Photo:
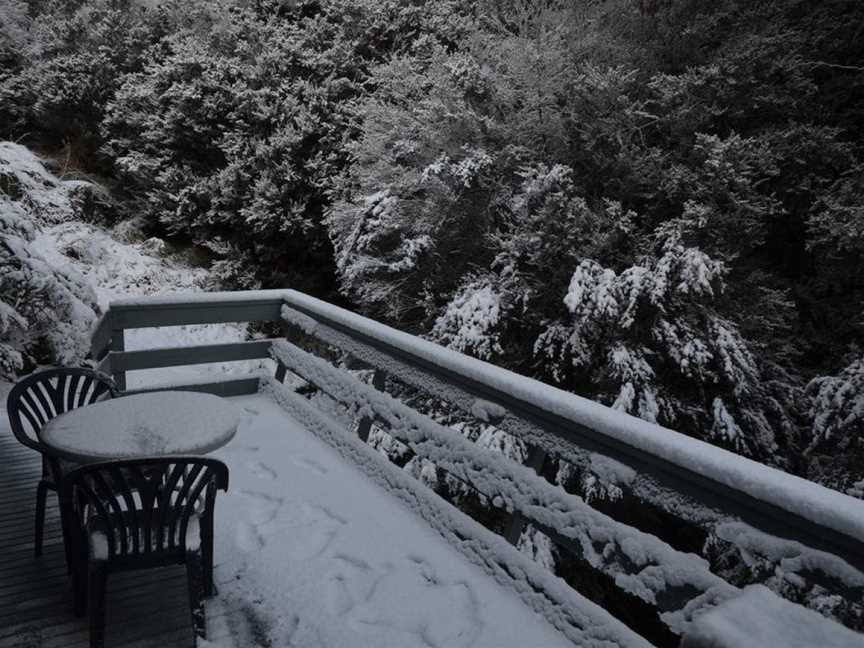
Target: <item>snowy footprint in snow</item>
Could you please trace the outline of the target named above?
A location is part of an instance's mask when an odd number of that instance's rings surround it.
[[[252,461],[247,464],[247,466],[250,470],[252,474],[261,479],[268,480],[275,480],[278,475],[276,471],[266,463],[259,461]]]
[[[440,578],[434,567],[421,556],[411,555],[395,564],[388,562],[373,567],[362,559],[346,554],[337,554],[331,562],[334,567],[327,576],[326,599],[331,614],[345,618],[359,635],[378,634],[385,627],[390,635],[403,637],[404,645],[431,646],[435,648],[469,648],[481,635],[483,626],[475,593],[467,583],[459,581],[447,581]],[[416,595],[407,600],[402,592],[412,591]]]
[[[328,473],[328,470],[318,462],[313,459],[301,456],[301,457],[292,458],[292,462],[296,465],[310,470],[320,475],[324,475]]]
[[[277,517],[279,510],[284,504],[284,499],[259,492],[240,490],[235,495],[249,500],[251,505],[248,509],[248,519],[239,521],[236,527],[235,538],[235,543],[243,552],[250,552],[262,549],[267,543],[270,534],[267,528]]]

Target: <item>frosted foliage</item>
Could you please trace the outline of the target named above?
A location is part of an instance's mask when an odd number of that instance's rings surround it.
[[[864,355],[847,366],[838,376],[825,376],[814,379],[810,384],[807,391],[811,398],[810,407],[810,415],[813,420],[813,445],[839,434],[852,434],[861,437],[861,431],[864,426]]]
[[[387,188],[365,196],[360,205],[352,214],[354,222],[348,235],[343,238],[334,238],[337,265],[345,285],[354,287],[367,299],[373,302],[386,299],[386,294],[392,289],[389,285],[395,275],[415,270],[422,256],[433,247],[433,239],[427,233],[410,231],[406,228],[399,198]],[[382,248],[388,248],[386,253],[381,252]]]
[[[433,178],[450,179],[454,180],[465,188],[470,188],[485,170],[492,166],[493,159],[482,149],[476,149],[463,145],[462,151],[465,156],[458,160],[452,160],[448,154],[443,153],[433,162],[425,167],[421,173],[421,179],[425,182]]]
[[[74,215],[72,195],[80,186],[90,184],[79,181],[65,181],[58,178],[46,169],[42,161],[25,147],[11,142],[0,142],[0,187],[4,204],[4,213],[12,211],[36,224],[53,223],[72,219]]]
[[[435,464],[421,457],[415,456],[403,467],[406,472],[429,488],[436,489],[439,484],[438,473]]]
[[[522,463],[527,459],[528,452],[525,443],[512,435],[490,426],[483,426],[482,430],[476,441],[477,446],[497,452],[510,459]]]
[[[5,0],[0,6],[0,53],[7,51],[13,52],[18,51],[28,43],[30,23],[27,4],[24,0]]]
[[[595,262],[588,260],[581,263],[573,274],[568,291],[564,298],[564,303],[577,320],[585,321],[591,318],[608,317],[616,317],[620,311],[619,304],[615,296],[617,274],[612,270],[603,268]]]
[[[500,297],[488,283],[481,281],[468,284],[456,295],[436,322],[431,334],[432,339],[459,352],[471,354],[482,359],[489,359],[502,352],[498,328],[501,317],[501,304]]]
[[[636,472],[631,468],[611,458],[595,453],[591,453],[590,458],[589,470],[581,475],[580,486],[582,495],[587,502],[604,501],[616,501],[623,497],[625,488],[631,484],[636,478]],[[559,468],[558,483],[566,483],[560,479],[574,472],[570,464],[564,464]]]
[[[860,499],[864,499],[864,478],[862,480],[855,482],[847,489],[847,493],[852,496]]]
[[[517,547],[523,553],[527,555],[554,574],[555,568],[555,560],[553,550],[553,544],[549,537],[529,525],[521,535],[519,539]]]
[[[760,373],[755,358],[737,327],[714,310],[714,305],[724,288],[725,265],[684,241],[699,225],[693,213],[692,220],[671,221],[659,227],[654,234],[654,254],[645,254],[637,264],[619,271],[588,258],[577,263],[562,301],[570,317],[548,324],[535,343],[534,351],[556,380],[563,382],[571,375],[581,384],[589,378],[603,386],[597,396],[616,409],[650,421],[709,430],[710,435],[738,451],[756,455],[774,448],[773,435],[762,411],[747,409],[760,400],[751,396],[760,385]],[[673,371],[683,379],[680,389],[668,378]],[[682,415],[699,418],[696,425],[681,419]]]
[[[712,408],[713,416],[713,425],[711,431],[712,435],[725,441],[737,449],[743,449],[743,435],[742,431],[734,419],[727,410],[722,400],[719,397],[714,399]]]
[[[40,357],[39,361],[77,364],[85,357],[89,344],[89,331],[98,310],[95,294],[80,274],[68,268],[55,267],[39,254],[33,244],[39,223],[62,220],[73,217],[68,195],[74,188],[51,175],[44,167],[39,159],[23,147],[9,143],[0,143],[0,270],[0,377],[10,377],[23,367],[23,354],[33,351],[41,344],[47,347],[48,357]]]

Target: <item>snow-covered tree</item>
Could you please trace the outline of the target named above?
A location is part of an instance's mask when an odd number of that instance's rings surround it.
[[[807,452],[811,459],[811,477],[852,495],[862,497],[864,485],[864,358],[859,356],[836,376],[820,376],[811,381],[806,390],[810,398],[810,416],[813,421],[809,446]]]

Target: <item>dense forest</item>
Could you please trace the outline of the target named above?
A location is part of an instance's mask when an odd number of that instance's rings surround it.
[[[63,157],[65,172],[98,179],[111,191],[85,210],[95,220],[143,219],[150,232],[196,248],[226,288],[295,287],[446,345],[855,495],[864,494],[864,4],[854,0],[272,0],[6,0],[0,4],[0,136]],[[24,225],[7,217],[0,232],[0,372],[9,374],[46,346],[14,345],[32,321],[53,336],[45,322],[72,317],[62,278],[48,282],[12,238]],[[1,174],[0,190],[17,191]]]

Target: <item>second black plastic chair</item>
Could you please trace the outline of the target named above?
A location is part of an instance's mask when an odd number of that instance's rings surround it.
[[[194,633],[203,638],[205,634],[203,599],[210,592],[212,580],[213,520],[216,492],[228,487],[228,468],[219,460],[196,457],[161,457],[90,464],[72,471],[63,478],[60,505],[66,508],[73,558],[73,576],[76,613],[81,614],[89,607],[91,648],[98,648],[104,645],[104,601],[107,576],[109,572],[185,563],[188,577],[190,606]]]

